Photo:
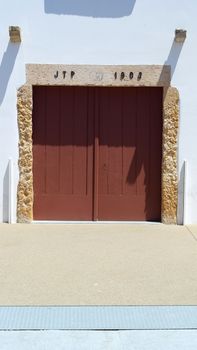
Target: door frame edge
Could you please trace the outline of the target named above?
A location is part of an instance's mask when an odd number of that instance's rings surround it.
[[[19,137],[19,158],[18,162],[19,172],[19,180],[17,190],[17,222],[22,223],[31,223],[33,220],[33,163],[32,140],[32,129],[33,85],[61,85],[66,86],[70,85],[83,86],[120,86],[136,86],[163,87],[163,121],[162,144],[161,189],[161,222],[167,224],[177,224],[178,188],[178,142],[179,120],[179,94],[176,88],[170,86],[170,67],[165,65],[161,66],[150,65],[140,66],[73,66],[66,65],[67,69],[74,69],[71,71],[83,70],[83,78],[86,71],[87,73],[87,81],[83,80],[80,84],[71,80],[63,82],[56,82],[51,77],[51,66],[55,69],[59,69],[60,65],[43,65],[32,64],[26,66],[27,83],[20,87],[17,92],[17,113]],[[130,71],[136,69],[146,75],[145,81],[119,81],[115,80],[113,84],[110,79],[114,71]],[[106,75],[106,80],[96,80],[102,76]],[[90,78],[90,72],[95,74]],[[92,82],[88,81],[92,78]],[[98,70],[100,75],[97,75]],[[47,76],[46,72],[49,72]]]

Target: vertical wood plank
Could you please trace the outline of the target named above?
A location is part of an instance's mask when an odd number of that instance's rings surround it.
[[[98,203],[99,197],[98,199],[99,187],[99,180],[98,176],[99,172],[99,108],[100,96],[99,92],[100,92],[98,88],[95,88],[95,92],[94,99],[95,103],[94,118],[94,193],[93,191],[94,198],[94,202],[93,213],[94,221],[98,220]]]
[[[162,142],[161,144],[162,136],[162,107],[161,109],[162,104],[163,94],[162,88],[151,88],[150,91],[150,136],[149,134],[150,142],[150,162],[149,169],[150,167],[150,172],[149,193],[151,194],[147,199],[147,212],[148,216],[156,220],[160,220],[161,216],[161,172],[162,150]]]
[[[46,193],[46,170],[45,166],[46,154],[46,134],[45,130],[46,120],[46,109],[45,111],[46,106],[45,102],[46,96],[46,91],[44,87],[41,90],[37,87],[33,87],[33,114],[32,118],[33,126],[33,166],[34,188],[34,193]],[[34,176],[38,172],[41,176]]]
[[[108,172],[109,164],[109,128],[112,127],[111,121],[108,114],[105,112],[110,110],[110,100],[109,89],[105,89],[103,88],[98,90],[99,94],[98,96],[99,108],[99,114],[98,118],[99,128],[99,170],[98,168],[99,174],[98,173],[99,179],[99,194],[107,194],[109,191],[109,170]]]
[[[109,188],[109,194],[115,194],[119,195],[122,191],[122,97],[122,89],[120,88],[113,89],[115,90],[110,89],[110,110],[106,112],[106,118],[111,121],[111,126],[109,129],[109,161],[108,166]]]
[[[47,94],[46,97],[46,193],[59,193],[60,188],[59,183],[59,155],[60,133],[59,123],[60,115],[60,95],[58,87],[46,87]]]
[[[74,124],[74,106],[75,102],[74,97],[74,88],[60,87],[60,193],[67,194],[72,194],[73,186],[73,136],[74,130],[73,132]]]
[[[88,101],[87,88],[78,87],[75,95],[74,128],[74,136],[73,145],[74,149],[73,156],[73,194],[86,194],[87,170],[87,158],[88,136],[87,132],[88,120]]]
[[[149,93],[149,89],[145,88],[139,88],[137,96],[137,111],[138,109],[137,118],[137,194],[145,194],[148,188],[149,178],[149,151],[150,153],[149,144],[149,135],[150,121],[149,123],[150,114]]]
[[[137,88],[130,89],[124,89],[123,100],[123,194],[136,194],[137,188],[136,184],[137,168],[136,170],[137,164],[137,106]]]

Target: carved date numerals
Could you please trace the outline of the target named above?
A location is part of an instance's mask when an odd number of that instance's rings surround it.
[[[139,82],[142,78],[142,72],[135,73],[133,72],[120,72],[122,73],[115,72],[114,75],[114,79],[117,80],[118,80],[118,79],[122,81],[123,80],[131,80],[136,77],[136,78]]]

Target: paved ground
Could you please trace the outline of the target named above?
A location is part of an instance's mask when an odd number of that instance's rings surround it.
[[[45,349],[50,350],[85,350],[89,349],[96,350],[101,350],[105,349],[110,350],[177,350],[196,350],[197,346],[197,330],[188,330],[182,331],[178,330],[174,331],[169,330],[167,331],[102,331],[97,332],[95,331],[34,331],[18,331],[0,332],[0,338],[1,350],[41,350]]]
[[[0,229],[0,305],[179,305],[197,304],[197,226],[167,226],[160,224],[105,224],[49,225],[13,225],[1,224]]]

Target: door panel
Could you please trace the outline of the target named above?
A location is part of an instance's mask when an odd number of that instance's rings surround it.
[[[92,92],[89,88],[59,87],[34,87],[34,94],[33,125],[33,155],[34,163],[33,167],[34,181],[34,219],[41,220],[92,220],[93,166],[93,100],[91,97]]]
[[[160,177],[161,171],[161,154],[162,110],[162,89],[144,88],[123,88],[106,89],[98,89],[100,103],[99,120],[99,161],[98,220],[160,220],[161,210],[161,181]]]
[[[162,94],[162,88],[109,88],[75,87],[43,87],[33,87],[33,168],[34,190],[34,219],[39,220],[146,220],[160,221],[161,212],[161,186]]]

